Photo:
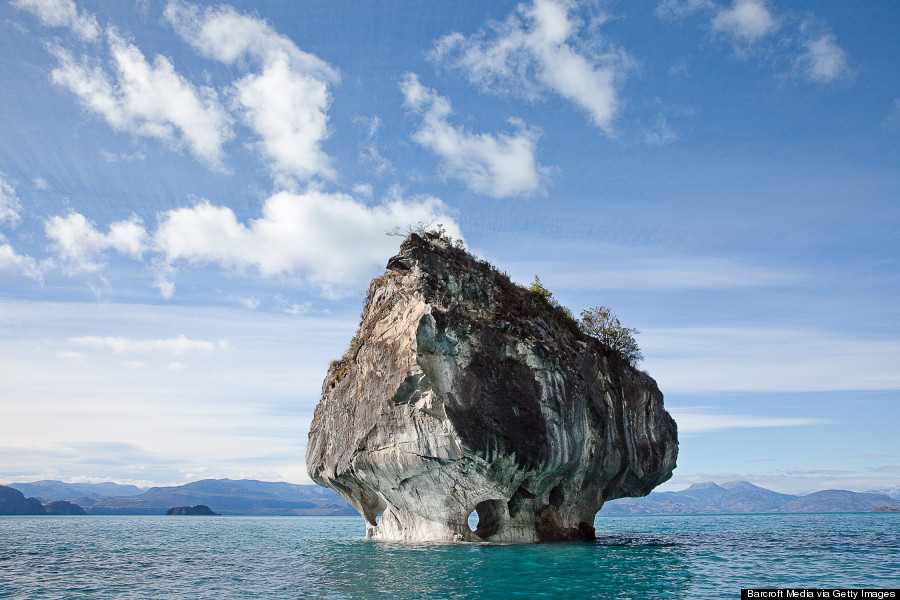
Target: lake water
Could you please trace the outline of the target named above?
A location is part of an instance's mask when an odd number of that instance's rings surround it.
[[[900,513],[828,514],[600,517],[596,520],[597,542],[541,545],[397,544],[365,540],[363,521],[357,517],[0,517],[0,599],[152,599],[157,600],[298,599],[549,598],[643,599],[648,598],[739,598],[740,587],[900,588]]]

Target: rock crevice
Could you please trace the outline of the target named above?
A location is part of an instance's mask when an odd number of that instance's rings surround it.
[[[371,282],[359,331],[344,357],[330,366],[309,434],[307,469],[314,481],[337,491],[365,517],[369,537],[393,540],[492,541],[553,541],[592,539],[594,515],[608,499],[644,495],[671,476],[677,453],[676,425],[663,407],[663,398],[654,380],[631,366],[597,340],[583,334],[568,315],[439,236],[411,234],[388,264],[388,271]],[[468,516],[475,510],[480,518],[474,531],[468,527]]]

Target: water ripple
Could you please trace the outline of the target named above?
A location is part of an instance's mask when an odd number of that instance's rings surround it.
[[[597,542],[543,545],[395,544],[365,540],[361,518],[29,517],[0,517],[0,598],[19,600],[142,599],[189,600],[210,599],[327,600],[546,598],[556,600],[572,597],[600,599],[641,598],[734,598],[741,587],[900,587],[900,514],[876,514],[600,517],[596,520]]]

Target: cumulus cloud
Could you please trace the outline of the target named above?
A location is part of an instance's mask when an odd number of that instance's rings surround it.
[[[185,2],[173,1],[168,4],[164,14],[178,35],[203,55],[226,64],[255,64],[261,72],[247,74],[232,86],[233,99],[242,112],[245,122],[260,137],[259,150],[270,160],[273,173],[284,184],[294,177],[304,181],[314,176],[333,177],[335,173],[331,159],[320,146],[328,136],[328,109],[331,102],[329,86],[339,83],[339,72],[315,55],[302,51],[288,38],[278,33],[263,20],[241,14],[228,6],[202,8]]]
[[[549,91],[571,102],[588,114],[593,124],[608,133],[612,133],[612,122],[619,106],[616,82],[623,70],[622,55],[616,52],[597,53],[590,50],[587,44],[579,44],[576,36],[583,24],[572,14],[575,3],[564,0],[535,0],[529,5],[522,4],[504,23],[493,23],[491,32],[481,32],[468,38],[456,32],[439,39],[431,56],[436,62],[444,62],[465,75],[474,84],[486,91],[517,94],[532,100]]]
[[[810,80],[822,83],[826,83],[850,76],[853,72],[850,68],[846,51],[839,46],[834,35],[828,31],[807,37],[803,42],[804,52],[797,58],[797,63],[804,75]],[[807,29],[804,23],[803,31]]]
[[[111,351],[115,354],[159,353],[178,356],[187,354],[208,353],[230,349],[228,342],[223,340],[215,342],[191,339],[182,334],[175,337],[162,339],[134,339],[119,337],[86,336],[71,338],[69,342],[91,348]]]
[[[215,91],[207,87],[197,88],[175,70],[174,66],[168,58],[157,54],[152,65],[136,46],[124,40],[111,28],[107,33],[108,47],[113,68],[112,76],[99,66],[89,65],[86,58],[77,59],[59,45],[52,49],[60,64],[52,73],[53,81],[74,93],[85,107],[105,119],[114,129],[142,136],[156,138],[176,146],[185,145],[199,159],[213,168],[222,169],[222,145],[232,137],[229,116],[218,101]]]
[[[41,282],[43,273],[49,266],[49,262],[39,263],[33,258],[29,256],[19,254],[7,241],[4,236],[0,233],[0,271],[8,271],[20,273]]]
[[[113,249],[119,253],[140,259],[145,249],[148,235],[138,217],[112,223],[106,233],[99,231],[94,223],[79,213],[72,213],[64,217],[55,215],[45,222],[45,233],[51,241],[51,248],[62,260],[71,272],[87,272],[99,270],[103,265],[99,260],[103,252],[108,249]]]
[[[405,107],[422,120],[412,139],[442,158],[442,169],[445,175],[462,181],[470,190],[498,198],[527,194],[536,191],[541,186],[541,178],[546,169],[538,164],[535,158],[535,147],[539,134],[538,130],[527,126],[519,120],[511,120],[511,124],[516,128],[516,134],[475,134],[453,126],[447,120],[452,111],[449,100],[421,84],[415,74],[407,73],[401,82],[401,89],[405,98]]]
[[[254,269],[264,276],[303,277],[327,294],[340,294],[346,284],[357,280],[385,262],[396,249],[396,242],[384,233],[395,226],[423,221],[430,222],[440,221],[451,236],[461,238],[460,230],[441,201],[430,197],[408,200],[396,197],[381,205],[367,206],[345,195],[310,190],[304,193],[280,192],[267,199],[261,217],[243,224],[230,208],[203,201],[193,206],[171,210],[163,214],[154,237],[155,247],[169,267],[181,262],[191,264],[215,264],[240,271]]]
[[[729,9],[721,9],[711,22],[713,30],[731,35],[737,40],[744,42],[753,42],[758,40],[777,29],[778,25],[764,0],[735,0]]]
[[[100,33],[100,28],[95,17],[87,12],[78,10],[73,0],[15,0],[11,3],[18,8],[28,11],[37,17],[45,27],[67,27],[79,37],[85,40],[92,40],[98,37]]]
[[[19,215],[20,205],[19,200],[14,188],[4,177],[0,172],[0,223],[5,222],[14,225],[18,223],[20,219]]]

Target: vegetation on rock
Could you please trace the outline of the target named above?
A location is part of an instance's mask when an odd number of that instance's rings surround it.
[[[582,311],[581,318],[577,323],[582,332],[597,339],[614,351],[632,367],[637,367],[643,357],[634,335],[640,334],[639,330],[623,326],[618,318],[614,315],[609,307],[603,306],[597,306]],[[559,304],[553,297],[552,292],[543,285],[539,277],[535,275],[534,280],[528,289],[536,298],[540,298],[559,310],[570,319],[574,321],[574,317],[568,308]]]
[[[636,329],[625,327],[612,312],[610,308],[603,306],[598,306],[582,311],[580,324],[581,328],[585,333],[598,339],[617,353],[634,368],[644,358],[634,336],[640,332]]]

